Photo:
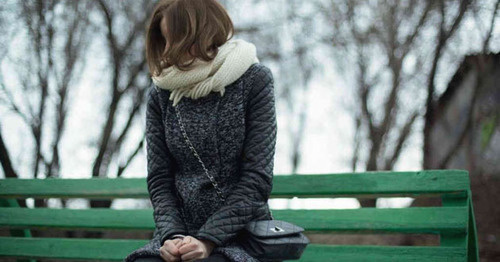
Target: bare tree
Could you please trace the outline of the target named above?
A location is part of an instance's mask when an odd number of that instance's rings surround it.
[[[473,110],[471,109],[468,113],[466,121],[466,125],[460,132],[458,138],[439,163],[433,165],[427,161],[428,168],[436,168],[445,169],[458,151],[464,141],[471,132],[474,124],[473,119]],[[481,50],[483,54],[487,54],[489,52],[489,48],[490,41],[493,36],[493,29],[494,31],[498,10],[500,7],[500,0],[497,0],[493,8],[491,19],[487,28],[482,32],[481,24],[478,20],[476,23],[479,27],[480,33],[483,38],[481,46],[482,46]],[[492,73],[485,69],[487,68],[487,64],[482,56],[479,56],[476,64],[478,72],[476,77],[475,86],[472,99],[471,100],[471,107],[476,104],[477,95],[485,79],[488,79],[488,74]],[[477,6],[473,6],[474,16],[477,21],[479,14]],[[428,129],[432,128],[432,121],[434,116],[431,116],[428,125]],[[443,98],[441,95],[436,101]],[[435,103],[433,103],[432,107],[435,107]]]
[[[316,18],[316,13],[311,2],[294,0],[280,1],[267,1],[258,0],[238,1],[222,1],[233,17],[237,18],[241,12],[246,14],[249,11],[238,8],[244,3],[253,6],[259,6],[273,14],[272,18],[266,13],[254,12],[249,22],[242,19],[235,19],[235,36],[246,38],[256,44],[260,61],[272,65],[275,70],[277,96],[284,106],[285,111],[283,115],[288,115],[291,123],[284,132],[289,134],[291,149],[289,153],[291,165],[290,173],[295,174],[300,166],[306,129],[308,122],[308,109],[310,105],[306,99],[311,90],[310,84],[314,74],[323,66],[314,58],[314,53],[321,44],[319,40],[316,28],[321,29],[319,22]]]
[[[291,155],[292,164],[291,173],[295,175],[300,164],[302,148],[301,148],[305,135],[305,131],[307,124],[307,113],[309,104],[306,98],[310,90],[310,82],[314,72],[320,66],[314,59],[312,54],[318,45],[314,37],[314,17],[312,14],[308,15],[300,15],[299,12],[302,8],[305,2],[293,0],[288,2],[286,10],[286,18],[284,22],[289,25],[292,24],[297,26],[290,27],[289,32],[292,42],[293,47],[289,53],[283,55],[282,58],[291,60],[288,62],[282,61],[281,65],[290,64],[293,66],[292,70],[296,72],[295,76],[300,78],[290,77],[293,82],[284,87],[290,90],[283,90],[290,94],[285,101],[290,112],[293,112],[293,117],[295,125],[290,125],[290,136],[292,140]]]
[[[107,50],[109,55],[110,83],[109,82],[110,93],[109,108],[98,144],[98,152],[93,163],[92,172],[92,177],[108,177],[110,161],[118,155],[125,139],[133,123],[134,118],[138,117],[144,100],[145,92],[150,85],[150,79],[144,78],[147,74],[144,46],[144,36],[149,12],[136,12],[136,10],[152,10],[153,1],[135,1],[119,2],[98,0],[97,5],[103,21],[100,25],[104,32]],[[126,123],[119,131],[115,131],[119,103],[128,95],[132,100],[132,106],[126,113]],[[144,136],[135,149],[117,169],[117,177],[121,175],[131,161],[142,148]],[[112,202],[108,200],[91,200],[91,207],[109,207]]]
[[[85,65],[82,56],[88,44],[85,36],[87,32],[89,23],[88,18],[83,11],[88,9],[88,2],[58,1],[39,1],[24,1],[17,4],[22,29],[26,32],[26,47],[23,51],[24,55],[13,62],[18,68],[16,76],[22,84],[21,88],[9,88],[2,82],[2,104],[21,118],[30,130],[35,142],[35,148],[33,152],[33,177],[38,179],[43,172],[46,177],[59,177],[60,162],[59,155],[59,143],[64,131],[67,108],[67,95],[73,82],[78,80],[75,70]],[[12,162],[8,159],[9,153],[4,143],[2,142],[3,157],[1,161],[7,177],[17,177],[12,166]],[[42,143],[50,143],[51,154],[45,155],[42,151]],[[49,135],[44,135],[45,125],[54,125],[54,132]],[[48,117],[49,107],[52,107],[57,117],[53,118]],[[35,200],[35,206],[46,206],[45,202],[41,200]],[[22,104],[15,101],[17,96],[21,96]],[[61,8],[66,11],[62,13],[56,12],[56,8]],[[49,137],[53,136],[50,141],[44,141],[43,137]],[[22,90],[14,94],[13,90]],[[50,119],[55,119],[55,123],[51,123]],[[13,25],[17,25],[14,21],[10,21]]]
[[[7,54],[8,45],[11,40],[13,34],[8,31],[15,32],[7,26],[7,21],[9,21],[9,17],[7,17],[8,11],[11,7],[7,5],[0,5],[0,65],[3,61]],[[0,163],[4,172],[6,178],[17,178],[18,176],[13,165],[8,149],[1,131],[1,121],[0,123]],[[6,86],[5,86],[3,77],[0,73],[0,89],[3,93],[5,89],[6,91]],[[0,102],[3,104],[8,104],[8,102],[4,96],[0,96]]]
[[[498,174],[498,143],[492,142],[492,136],[499,133],[498,118],[498,97],[494,96],[497,86],[500,62],[498,53],[491,53],[490,46],[490,41],[495,38],[494,31],[500,5],[500,1],[476,2],[469,7],[469,13],[473,15],[480,38],[477,44],[477,53],[468,55],[461,59],[460,65],[444,90],[441,94],[432,94],[432,107],[426,127],[427,143],[426,168],[433,169],[468,169],[473,193],[474,210],[479,238],[480,255],[483,260],[494,259],[499,255],[498,243],[487,240],[487,236],[493,235],[499,232],[498,221],[500,217],[500,213],[495,211],[494,203],[490,200],[498,198],[498,188],[500,184],[496,174]],[[439,200],[426,198],[418,198],[411,205],[416,206],[439,205]],[[460,118],[452,117],[446,112],[455,111],[461,107]],[[457,102],[456,98],[468,92],[463,101]],[[411,239],[407,239],[405,244],[412,244]],[[439,146],[435,145],[439,140]],[[443,128],[447,126],[453,128]]]
[[[489,50],[489,47],[493,33],[494,28],[495,28],[498,17],[498,13],[500,8],[500,0],[497,0],[493,8],[491,19],[488,27],[485,33],[480,32],[484,35],[482,52],[486,54]],[[478,17],[480,15],[477,11],[478,7],[474,9],[474,13],[476,20],[479,20]],[[480,22],[476,21],[478,25],[480,31],[481,30],[480,26],[481,24]]]
[[[470,4],[470,0],[460,1],[457,14],[455,17],[450,17],[450,11],[446,9],[445,0],[437,1],[439,13],[439,24],[437,38],[435,48],[433,54],[432,66],[428,75],[427,86],[426,111],[424,119],[425,120],[423,138],[424,136],[424,144],[423,149],[424,157],[423,168],[427,169],[431,168],[429,164],[430,162],[429,156],[430,144],[430,132],[432,124],[434,121],[434,114],[436,101],[435,86],[437,67],[447,43],[457,30],[462,21],[465,14]],[[451,22],[447,22],[447,20],[451,20]]]
[[[404,145],[421,110],[418,105],[408,106],[407,101],[401,99],[401,93],[414,92],[411,88],[411,83],[423,59],[418,53],[418,48],[415,44],[428,20],[434,6],[432,1],[378,1],[372,2],[348,0],[344,1],[332,1],[325,5],[323,1],[318,2],[323,13],[329,23],[331,29],[323,40],[332,47],[339,68],[354,68],[353,79],[356,97],[354,111],[355,130],[354,152],[351,163],[352,169],[356,171],[360,164],[364,164],[364,169],[368,171],[379,170],[391,170],[400,156]],[[416,59],[417,66],[412,70],[404,69],[404,65],[409,58]],[[360,156],[363,145],[367,147],[367,160],[363,163]],[[361,200],[362,206],[375,206],[375,200]],[[384,102],[375,104],[376,99]],[[342,71],[348,75],[352,73],[346,71]],[[386,96],[381,98],[381,92]]]

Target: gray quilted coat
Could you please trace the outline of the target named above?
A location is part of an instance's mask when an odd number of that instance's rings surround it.
[[[222,253],[232,261],[259,261],[247,253],[235,239],[247,223],[253,220],[271,219],[268,201],[273,186],[273,170],[277,128],[273,76],[269,68],[259,63],[254,63],[240,78],[226,87],[224,97],[217,92],[212,92],[208,95],[197,99],[183,97],[178,105],[184,126],[187,134],[211,175],[215,178],[226,199],[225,203],[221,202],[202,166],[185,142],[169,97],[171,91],[154,87],[148,89],[146,119],[147,166],[147,184],[153,209],[153,215],[156,227],[149,243],[128,255],[124,260],[130,262],[139,257],[151,255],[159,256],[159,249],[162,243],[176,234],[190,235],[200,239],[207,239],[217,243],[212,253]]]

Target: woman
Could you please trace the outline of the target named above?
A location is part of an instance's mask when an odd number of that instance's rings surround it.
[[[270,69],[258,62],[255,45],[246,41],[233,39],[233,24],[224,8],[215,0],[163,0],[158,3],[154,10],[147,31],[146,48],[147,60],[154,84],[148,91],[146,121],[147,165],[147,185],[154,211],[155,230],[150,243],[126,256],[126,261],[259,261],[247,253],[237,240],[245,225],[249,221],[272,219],[267,201],[272,189],[274,158],[277,130],[273,76]],[[216,186],[211,182],[210,175],[215,181]],[[197,152],[199,159],[193,152],[193,147]],[[185,128],[183,134],[180,120]],[[184,135],[192,142],[191,146]]]

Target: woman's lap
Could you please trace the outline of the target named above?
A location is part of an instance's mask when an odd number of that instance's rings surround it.
[[[229,261],[224,255],[220,254],[212,254],[208,257],[203,259],[200,259],[195,261],[210,262],[227,262]],[[135,262],[164,262],[164,260],[160,257],[144,257],[142,258],[138,258],[133,261]]]
[[[164,262],[164,260],[160,257],[152,256],[150,257],[143,257],[135,259],[134,262]]]
[[[208,257],[203,259],[201,259],[197,261],[210,262],[226,262],[230,261],[224,255],[220,254],[212,254]]]

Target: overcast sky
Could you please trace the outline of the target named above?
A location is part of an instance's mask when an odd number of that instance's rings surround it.
[[[317,72],[310,83],[310,92],[302,99],[307,99],[309,105],[306,130],[302,150],[302,159],[298,173],[330,173],[349,172],[351,163],[353,134],[353,122],[346,103],[352,99],[349,83],[336,71],[330,57],[323,55],[328,51],[318,49],[313,56],[325,66],[325,73]],[[106,52],[102,39],[96,38],[92,43],[87,56],[88,60],[87,65],[81,73],[83,77],[77,87],[70,92],[70,109],[67,121],[67,127],[61,142],[61,153],[62,172],[64,178],[91,178],[91,167],[97,151],[93,142],[98,136],[103,125],[107,104],[109,76],[107,66]],[[31,177],[33,139],[25,124],[15,115],[7,111],[4,106],[0,105],[1,128],[17,172],[24,178]],[[290,173],[290,139],[287,125],[294,125],[294,120],[286,115],[283,104],[277,100],[278,136],[275,160],[275,175]],[[422,159],[422,140],[421,135],[422,123],[418,122],[415,126],[418,131],[413,133],[402,156],[395,166],[395,170],[406,171],[421,169]],[[264,17],[266,12],[275,15],[271,18],[278,19],[281,14],[279,8],[271,10],[263,5],[256,7],[246,6],[250,1],[242,1],[242,6],[239,10],[229,10],[235,24],[244,24],[248,20],[255,19],[255,12]],[[293,200],[292,208],[353,208],[358,207],[357,201],[350,199],[335,199],[337,200],[308,202]],[[145,147],[127,169],[123,177],[146,177]],[[9,60],[4,60],[0,65],[7,87],[15,91],[19,84]],[[143,136],[145,118],[135,121],[127,142],[131,150]],[[475,51],[476,47],[474,21],[466,20],[464,26],[470,30],[460,32],[471,39],[470,44],[459,48]],[[11,43],[9,51],[14,58],[23,51],[18,49],[26,44],[22,32]],[[444,73],[439,75],[440,79],[438,88],[443,89],[458,65],[454,64]],[[115,207],[120,208],[143,205],[144,201],[120,201],[115,202]],[[499,41],[500,27],[496,26],[491,48],[498,52],[500,45]],[[272,64],[267,64],[274,72],[276,90],[283,87],[279,80],[286,77],[275,72]],[[271,208],[284,208],[285,202],[280,200],[270,200]],[[408,199],[391,203],[398,206],[409,204]],[[76,200],[73,207],[78,208],[81,204]],[[110,166],[110,170],[116,170],[116,163]],[[285,1],[272,1],[278,6]],[[256,47],[260,48],[261,43],[255,41]],[[48,149],[50,145],[44,145],[44,149]],[[117,121],[124,121],[119,116]],[[45,130],[46,135],[51,130]]]

